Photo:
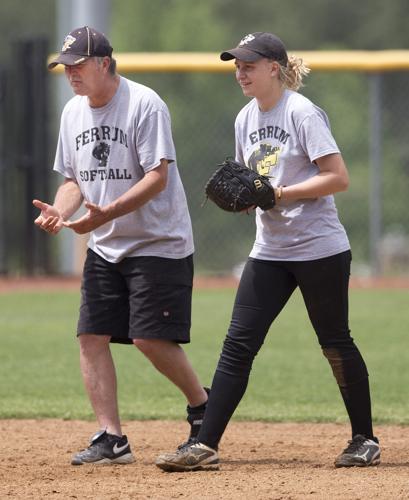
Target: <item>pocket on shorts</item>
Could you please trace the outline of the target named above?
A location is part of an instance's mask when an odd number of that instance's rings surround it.
[[[139,287],[138,293],[133,296],[132,300],[130,320],[130,338],[160,338],[185,343],[190,341],[191,310],[192,287],[183,285],[157,284],[150,283],[143,287]]]
[[[155,302],[156,316],[158,321],[167,324],[177,324],[190,325],[191,319],[191,299],[192,291],[191,287],[183,285],[156,284],[155,288],[157,293]]]

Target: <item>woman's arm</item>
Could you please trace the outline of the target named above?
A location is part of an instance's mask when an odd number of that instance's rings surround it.
[[[319,158],[315,161],[319,168],[320,172],[316,175],[300,183],[289,186],[283,186],[275,189],[276,199],[278,203],[282,200],[285,201],[290,201],[299,199],[316,198],[347,190],[349,185],[349,175],[345,164],[340,153],[334,153]]]

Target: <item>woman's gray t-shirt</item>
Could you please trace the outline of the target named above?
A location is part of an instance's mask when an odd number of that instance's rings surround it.
[[[301,94],[290,90],[285,90],[280,100],[274,108],[267,112],[260,111],[256,99],[251,100],[239,113],[235,121],[236,160],[261,174],[268,176],[273,187],[288,186],[299,183],[319,173],[319,168],[313,161],[331,153],[340,153],[337,145],[331,133],[328,118],[322,110]],[[337,254],[349,249],[350,245],[345,230],[339,220],[333,195],[316,198],[278,203],[273,209],[266,211],[256,209],[256,222],[257,226],[256,239],[250,257],[266,260],[275,260],[296,261],[313,260]]]

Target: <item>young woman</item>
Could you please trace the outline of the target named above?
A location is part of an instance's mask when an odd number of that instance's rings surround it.
[[[274,188],[276,205],[268,211],[256,210],[257,233],[255,242],[243,272],[236,297],[230,325],[214,377],[207,408],[197,443],[179,448],[175,453],[161,455],[156,462],[161,469],[168,471],[181,471],[218,468],[218,444],[229,421],[245,392],[254,358],[258,352],[272,323],[297,287],[301,291],[307,311],[324,355],[328,359],[340,390],[352,426],[352,437],[345,450],[334,460],[337,467],[378,465],[380,461],[380,450],[377,438],[373,436],[370,395],[366,365],[350,334],[348,322],[348,290],[351,256],[349,241],[337,214],[333,193],[347,190],[349,181],[346,166],[331,132],[326,114],[309,100],[297,92],[309,70],[299,58],[288,56],[282,41],[273,34],[258,32],[244,36],[236,48],[223,52],[220,57],[224,61],[235,59],[237,81],[245,96],[253,98],[239,113],[235,122],[236,160],[269,177]]]

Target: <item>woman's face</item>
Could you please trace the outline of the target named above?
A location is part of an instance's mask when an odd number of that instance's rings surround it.
[[[275,82],[278,82],[279,66],[277,62],[264,58],[254,62],[247,62],[237,59],[235,60],[236,72],[236,78],[243,92],[243,94],[249,97],[254,97],[258,99],[263,99],[274,93]]]

